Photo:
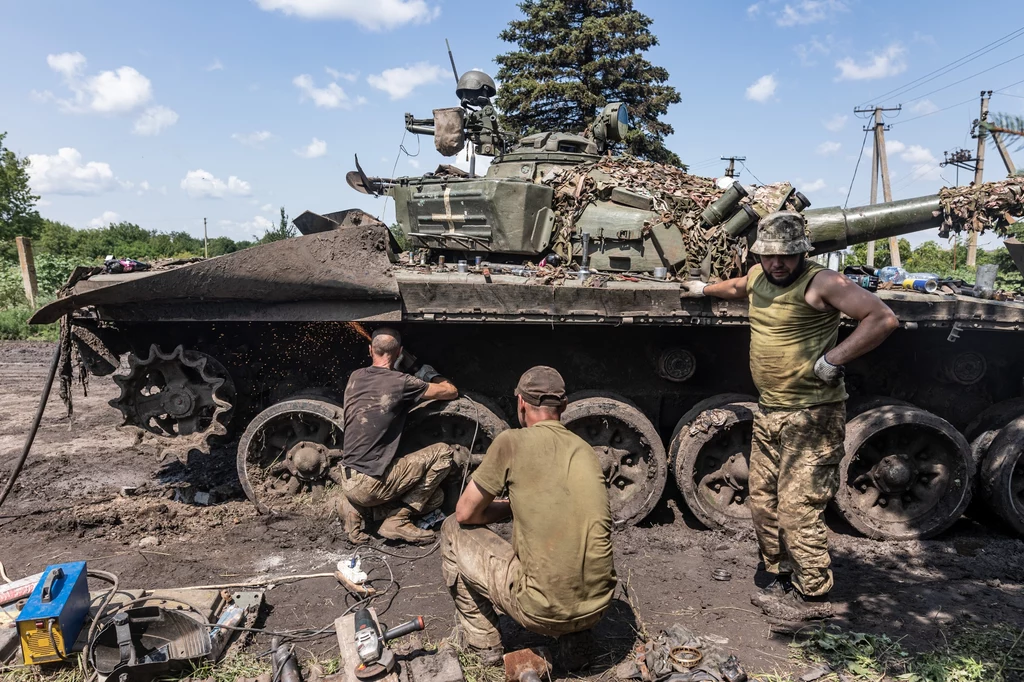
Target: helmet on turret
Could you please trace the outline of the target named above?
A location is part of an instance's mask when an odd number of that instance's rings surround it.
[[[496,94],[496,86],[494,80],[487,74],[478,70],[469,70],[458,79],[456,93],[463,105],[478,106],[485,106],[490,103],[490,98]]]

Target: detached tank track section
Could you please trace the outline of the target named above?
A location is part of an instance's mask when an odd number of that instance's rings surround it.
[[[237,473],[245,495],[261,514],[270,514],[295,502],[298,496],[304,493],[323,494],[330,483],[340,483],[344,420],[341,405],[325,399],[299,398],[279,402],[259,413],[247,427],[239,442],[236,460]]]
[[[147,358],[142,359],[131,353],[128,359],[129,370],[127,374],[112,377],[121,390],[119,397],[108,402],[123,414],[123,425],[135,427],[163,439],[173,439],[175,447],[206,450],[212,437],[226,437],[235,398],[234,384],[229,373],[221,363],[208,354],[178,346],[168,353],[163,352],[157,344],[151,344]]]

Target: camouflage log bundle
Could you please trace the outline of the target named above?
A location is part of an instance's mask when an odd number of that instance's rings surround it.
[[[995,230],[1000,236],[1006,236],[1008,226],[1013,223],[1015,218],[1024,215],[1024,185],[1019,178],[977,185],[941,189],[939,195],[943,217],[942,232],[947,235],[951,232],[959,232],[963,230],[983,232],[987,229]]]

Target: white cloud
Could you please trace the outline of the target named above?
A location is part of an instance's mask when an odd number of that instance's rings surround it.
[[[186,191],[190,198],[222,198],[227,195],[244,196],[251,194],[251,187],[249,183],[231,175],[226,183],[203,169],[189,170],[180,184],[181,188]]]
[[[235,221],[227,219],[222,219],[218,221],[219,225],[230,230],[235,233],[242,233],[247,237],[252,236],[259,238],[264,233],[275,226],[274,222],[260,215],[256,215],[251,220],[245,221]]]
[[[783,27],[787,27],[817,23],[829,18],[838,13],[847,11],[846,5],[839,0],[801,0],[792,5],[787,3],[776,17],[776,24]]]
[[[848,119],[848,115],[836,114],[823,123],[824,127],[831,132],[838,132],[844,128]]]
[[[912,145],[900,153],[900,159],[909,163],[916,164],[928,164],[926,165],[936,164],[937,160],[930,150],[920,145]]]
[[[847,193],[849,189],[847,186],[841,186],[836,189],[837,194],[841,196],[845,196]]]
[[[829,155],[837,153],[842,147],[841,143],[833,141],[825,141],[817,146],[816,152],[821,155]]]
[[[108,163],[91,161],[83,164],[81,154],[74,148],[65,147],[58,150],[56,155],[48,155],[30,154],[28,171],[32,188],[36,192],[43,194],[89,195],[97,194],[114,189],[117,184],[113,173]]]
[[[803,66],[813,66],[817,63],[814,58],[817,55],[826,56],[832,52],[835,41],[832,35],[830,34],[825,36],[824,40],[820,40],[815,36],[808,42],[795,45],[793,48]]]
[[[905,71],[907,67],[905,59],[906,49],[899,43],[893,43],[880,52],[873,52],[869,54],[869,61],[859,64],[849,57],[843,59],[837,62],[836,66],[840,72],[835,80],[873,80],[897,75]]]
[[[224,66],[219,58],[215,58],[212,62],[205,67],[205,70],[209,72],[214,71],[223,70]]]
[[[446,73],[440,66],[424,62],[420,62],[411,66],[386,69],[382,73],[368,76],[367,81],[372,87],[387,92],[392,100],[402,99],[410,94],[415,88],[423,85],[440,81]]]
[[[415,169],[419,169],[420,165],[419,161],[415,159],[410,158],[406,160],[410,166]]]
[[[67,86],[73,94],[72,99],[56,99],[64,110],[76,112],[121,113],[131,111],[148,102],[152,97],[152,88],[149,79],[130,66],[123,66],[113,71],[103,71],[95,75],[86,77],[82,75],[88,60],[80,53],[48,54],[47,62],[51,69],[62,75]]]
[[[762,3],[758,2],[752,4],[747,7],[746,12],[748,18],[754,18],[760,14],[762,7]]]
[[[911,107],[910,106],[910,111],[919,115],[925,115],[933,113],[939,110],[938,106],[928,99],[925,99],[918,102]]]
[[[821,191],[827,186],[825,182],[822,178],[820,178],[808,183],[798,183],[799,185],[797,189],[803,192],[811,193]]]
[[[888,139],[885,146],[887,155],[892,156],[900,153],[906,150],[906,145],[900,141],[895,139]]]
[[[351,103],[349,98],[342,88],[334,81],[324,88],[317,88],[310,74],[302,74],[293,78],[293,83],[303,93],[302,100],[311,99],[317,107],[326,108],[351,108]]]
[[[103,212],[100,216],[94,218],[88,222],[88,226],[92,228],[101,228],[113,223],[120,221],[121,217],[117,212],[107,210]]]
[[[324,141],[314,137],[309,145],[295,151],[296,154],[302,157],[310,159],[324,156],[327,151],[327,143]]]
[[[245,134],[239,133],[234,133],[231,137],[235,140],[246,146],[261,147],[262,143],[273,137],[269,131],[263,130]]]
[[[325,68],[325,72],[332,77],[335,81],[340,80],[345,80],[349,82],[354,82],[358,79],[359,73],[358,71],[348,72],[342,72],[329,66]]]
[[[369,30],[380,30],[391,29],[411,22],[418,23],[426,23],[437,17],[440,12],[439,7],[433,7],[424,0],[375,0],[371,3],[364,0],[255,0],[256,4],[265,11],[280,11],[287,15],[292,15],[307,19],[331,19],[352,21]]]
[[[746,98],[758,102],[763,103],[774,97],[777,86],[777,82],[773,74],[769,74],[761,77],[746,89]]]
[[[266,203],[261,206],[260,209],[263,212],[269,213],[273,213],[275,209],[274,210],[274,206],[270,203]]]
[[[148,136],[159,134],[164,128],[174,125],[178,120],[179,116],[176,112],[167,107],[161,106],[155,106],[146,109],[140,117],[136,120],[133,130],[133,134]]]

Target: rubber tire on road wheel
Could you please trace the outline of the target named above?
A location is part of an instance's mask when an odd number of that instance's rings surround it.
[[[1015,471],[1018,487],[1024,475],[1024,417],[1018,417],[1001,429],[993,441],[983,462],[980,475],[982,492],[986,505],[991,509],[1017,533],[1024,537],[1024,495],[1015,495],[1013,489]]]
[[[712,398],[698,404],[679,423],[669,447],[675,481],[690,511],[709,529],[743,530],[751,527],[748,503],[749,491],[747,487],[743,507],[747,512],[743,516],[726,514],[708,503],[701,497],[699,487],[700,481],[695,480],[699,459],[707,445],[726,429],[736,428],[744,422],[748,422],[751,426],[758,407],[756,402],[744,401],[731,401],[722,403]],[[723,410],[729,414],[722,426],[691,435],[685,427],[694,421],[701,412],[711,409]],[[749,442],[746,452],[748,471],[750,451]],[[738,394],[724,394],[720,397],[733,397]]]
[[[573,423],[583,419],[599,416],[611,417],[624,425],[636,434],[647,451],[642,457],[647,463],[646,479],[640,487],[640,499],[633,495],[623,505],[616,505],[611,497],[613,522],[616,526],[624,524],[634,525],[640,523],[654,508],[663,494],[668,474],[667,458],[661,438],[654,426],[638,407],[626,399],[614,397],[607,393],[594,395],[589,392],[570,396],[570,401],[560,420],[571,430]],[[590,396],[574,399],[579,395]]]
[[[834,506],[843,518],[859,532],[873,539],[902,540],[931,538],[946,530],[960,518],[970,503],[976,469],[966,439],[949,422],[921,408],[904,404],[900,401],[893,401],[862,412],[848,421],[846,429],[845,454],[841,462],[839,488],[834,501]],[[871,438],[890,428],[904,425],[915,425],[924,427],[946,438],[954,450],[955,470],[950,472],[948,488],[937,508],[923,518],[912,519],[907,522],[881,522],[863,515],[853,500],[849,472],[858,452]]]

